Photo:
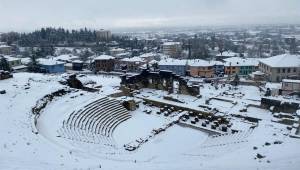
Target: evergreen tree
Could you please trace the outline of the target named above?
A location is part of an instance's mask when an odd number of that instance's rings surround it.
[[[0,56],[0,70],[9,71],[11,71],[11,68],[6,58],[2,56]]]
[[[35,52],[34,55],[33,53],[30,57],[30,63],[28,65],[28,70],[31,72],[39,72],[40,70],[40,69],[37,59]]]
[[[154,70],[155,71],[159,69],[159,67],[158,63],[153,63],[152,66]]]

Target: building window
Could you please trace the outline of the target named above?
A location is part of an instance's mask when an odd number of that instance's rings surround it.
[[[285,73],[285,69],[282,69],[282,72]]]
[[[296,72],[296,68],[295,67],[293,71]]]
[[[290,68],[289,69],[288,67],[287,72],[290,73]]]

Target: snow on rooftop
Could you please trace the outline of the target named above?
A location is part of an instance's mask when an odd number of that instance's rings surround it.
[[[155,64],[159,62],[155,60],[151,60],[150,62],[149,60],[149,64]]]
[[[4,45],[5,44],[1,45],[0,44],[0,48],[7,48],[12,46]]]
[[[28,67],[24,65],[21,65],[12,67],[14,69],[12,70],[17,70],[26,69]]]
[[[248,58],[234,57],[230,57],[232,58],[228,58],[224,59],[226,67],[227,66],[258,66],[259,62],[260,61],[256,58]]]
[[[261,62],[271,67],[300,67],[300,55],[284,54],[280,55],[279,55],[268,58],[262,59],[260,59],[260,63]]]
[[[95,56],[94,60],[106,60],[115,59],[115,57],[107,55],[101,55],[96,57]]]
[[[214,65],[224,65],[224,63],[220,61],[219,61],[211,60],[213,61],[208,61],[210,62]]]
[[[222,62],[218,61],[208,61],[200,59],[187,60],[185,59],[179,60],[181,59],[166,58],[159,61],[159,65],[183,65],[196,66],[194,67],[199,66],[208,66],[221,65],[225,65]]]
[[[203,66],[204,67],[213,66],[214,64],[215,63],[204,60],[200,59],[196,59],[194,60],[189,60],[188,63],[189,66],[196,67]]]
[[[119,57],[130,56],[131,53],[127,52],[124,52],[122,53],[117,54],[114,56]]]
[[[139,57],[136,56],[136,57],[127,58],[121,59],[121,61],[126,62],[145,62],[145,60],[143,58]]]
[[[84,62],[80,60],[75,60],[71,62],[74,63],[79,63],[79,64]]]
[[[114,48],[109,51],[114,52],[122,52],[126,50],[122,48],[121,48]]]
[[[5,55],[4,58],[6,58],[7,61],[17,61],[21,59],[19,58],[13,57],[8,55]]]
[[[181,45],[181,43],[179,42],[165,42],[162,44],[166,46],[177,45]]]
[[[147,58],[157,56],[157,54],[152,52],[148,53],[145,53],[139,56],[139,57],[143,58]]]
[[[187,64],[187,60],[182,60],[170,58],[165,58],[167,59],[161,59],[163,60],[159,61],[159,65],[178,65],[185,66]]]
[[[21,63],[24,64],[29,64],[31,60],[29,57],[24,57],[26,58],[21,58]]]
[[[64,61],[68,61],[75,60],[81,58],[78,56],[71,55],[69,54],[64,54],[66,55],[62,55],[55,57],[54,58],[54,59]]]
[[[47,59],[42,58],[38,59],[39,64],[44,65],[57,65],[64,64],[64,62],[61,62],[54,59],[50,59],[52,58],[48,59]]]
[[[283,79],[282,82],[287,83],[300,83],[300,80],[287,79]]]
[[[67,67],[72,67],[72,63],[65,63],[64,66]]]

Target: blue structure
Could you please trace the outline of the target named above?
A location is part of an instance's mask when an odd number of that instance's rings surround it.
[[[48,73],[61,73],[65,72],[65,70],[64,63],[62,62],[57,61],[50,59],[40,59],[38,60],[41,68],[43,72]]]
[[[164,60],[161,60],[158,65],[159,65],[159,69],[162,70],[166,70],[171,71],[176,74],[181,76],[185,76],[187,71],[187,60],[168,59]]]

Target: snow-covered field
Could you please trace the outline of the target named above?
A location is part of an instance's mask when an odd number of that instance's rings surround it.
[[[100,88],[99,92],[92,93],[79,90],[75,90],[50,102],[41,113],[36,126],[39,132],[37,135],[32,132],[32,123],[33,117],[31,110],[38,100],[46,95],[61,89],[69,89],[58,82],[63,79],[63,75],[49,75],[25,73],[15,73],[14,78],[0,81],[0,89],[6,90],[6,94],[0,94],[0,169],[101,169],[161,169],[165,170],[170,169],[222,169],[226,170],[253,169],[285,169],[298,170],[300,166],[300,139],[290,138],[287,126],[272,121],[272,116],[269,111],[254,107],[249,107],[247,111],[241,114],[262,118],[256,129],[248,131],[251,125],[236,118],[231,119],[234,128],[241,129],[243,133],[225,135],[213,139],[209,134],[199,130],[181,126],[176,124],[160,134],[152,138],[138,149],[132,152],[126,151],[122,146],[143,137],[150,135],[152,130],[159,128],[171,120],[167,117],[155,114],[160,108],[150,107],[141,103],[138,109],[129,113],[131,118],[116,127],[112,139],[116,144],[115,148],[104,147],[100,144],[76,141],[58,137],[57,130],[61,128],[63,122],[75,110],[79,110],[91,102],[118,91],[120,79],[114,76],[90,75],[79,77],[79,79],[90,87]],[[228,86],[216,89],[207,83],[200,89],[202,98],[183,95],[172,95],[184,103],[180,104],[195,108],[203,105],[216,108],[228,116],[238,113],[240,109],[249,104],[258,105],[261,95],[258,88],[250,86],[240,86],[236,89],[232,89]],[[144,89],[138,97],[139,99],[145,97],[161,101],[166,92]],[[207,103],[205,101],[211,98],[225,99],[223,101],[214,99]],[[144,109],[149,109],[154,113],[148,114],[144,113]],[[258,154],[264,157],[260,159],[256,158]]]

